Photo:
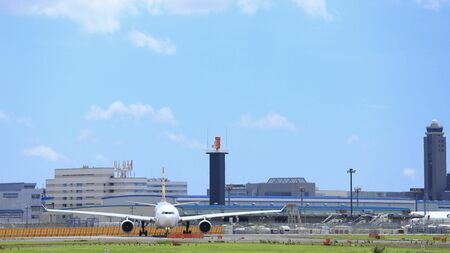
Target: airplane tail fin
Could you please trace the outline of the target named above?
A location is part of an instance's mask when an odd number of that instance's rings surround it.
[[[162,202],[166,202],[166,195],[165,178],[164,167],[162,167]]]

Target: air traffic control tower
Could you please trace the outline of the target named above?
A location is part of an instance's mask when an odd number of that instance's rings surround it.
[[[225,205],[225,155],[229,153],[221,150],[221,137],[215,137],[214,145],[212,150],[206,152],[210,158],[210,174],[209,187],[210,191],[209,194],[210,201],[210,205],[214,205],[216,204],[221,205]]]
[[[425,198],[429,200],[442,200],[447,187],[446,154],[446,137],[444,136],[443,127],[435,120],[433,120],[430,126],[427,127],[426,135],[424,138],[424,188]]]

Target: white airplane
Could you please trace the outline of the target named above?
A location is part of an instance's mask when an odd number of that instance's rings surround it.
[[[198,225],[201,232],[206,233],[210,231],[212,226],[209,220],[213,218],[238,216],[255,214],[278,213],[282,212],[284,208],[277,210],[264,210],[256,211],[238,212],[220,213],[204,214],[189,216],[180,216],[178,209],[175,207],[182,205],[191,204],[194,202],[189,202],[173,204],[166,201],[165,190],[165,184],[164,167],[162,170],[162,201],[156,204],[136,202],[130,202],[137,204],[151,206],[155,206],[155,216],[142,216],[138,215],[114,213],[90,211],[64,210],[56,209],[48,209],[44,207],[46,211],[50,212],[70,214],[76,214],[102,216],[124,218],[120,226],[123,232],[129,233],[133,230],[134,224],[133,220],[141,222],[141,229],[138,236],[149,235],[145,227],[147,223],[154,223],[157,228],[165,228],[168,233],[169,229],[174,227],[181,223],[185,224],[186,228],[185,232],[189,233],[189,225],[191,221],[201,220]]]
[[[411,221],[414,223],[420,222],[420,221],[424,222],[429,221],[434,221],[446,223],[450,223],[450,212],[448,211],[429,211],[427,212],[411,212],[410,215],[412,217]]]

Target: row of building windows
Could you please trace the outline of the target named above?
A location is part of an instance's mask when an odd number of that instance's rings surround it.
[[[62,200],[69,200],[67,199],[73,200],[74,198],[75,197],[62,197]],[[87,196],[84,198],[88,199],[95,199],[95,197],[93,196]],[[75,198],[77,200],[82,200],[83,198],[83,197],[78,196],[76,197]]]
[[[67,204],[65,203],[61,205],[64,207],[71,207],[75,206],[79,207],[84,205],[81,203],[76,203],[75,205],[73,204]],[[85,202],[84,206],[93,206],[97,204],[93,203],[88,203],[90,202],[86,203]]]
[[[71,183],[69,184],[65,183],[61,185],[64,187],[72,186],[70,187],[76,186],[80,187],[83,186],[83,184],[84,183]],[[84,185],[85,185],[88,186],[92,186],[97,184],[95,183],[85,183]],[[46,184],[49,186],[57,186],[59,185],[53,184]]]
[[[18,198],[18,193],[3,193],[3,198]]]
[[[155,187],[159,187],[163,186],[159,183],[155,184],[153,183],[139,182],[117,182],[115,183],[111,183],[103,184],[103,186],[125,185],[144,186]],[[60,186],[65,187],[71,187],[76,186],[80,187],[84,185],[86,186],[101,185],[101,183],[64,183]],[[181,183],[171,183],[167,185],[165,185],[170,187],[171,185],[176,186],[184,186],[187,184]],[[46,187],[57,187],[61,185],[56,184],[52,184],[48,183]]]
[[[3,198],[18,198],[19,194],[20,193],[3,193]],[[34,199],[40,199],[41,195],[39,194],[31,194],[31,198]]]
[[[70,207],[68,206],[72,207],[75,205],[72,204],[62,204],[63,207]],[[80,207],[83,205],[80,203],[75,204],[76,207]]]

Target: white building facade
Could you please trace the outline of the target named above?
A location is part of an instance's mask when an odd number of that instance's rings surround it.
[[[9,224],[14,223],[33,224],[39,222],[40,215],[43,211],[41,205],[41,196],[43,193],[43,189],[38,189],[35,183],[25,183],[0,183],[0,224]]]
[[[148,194],[157,195],[161,194],[162,183],[160,179],[140,177],[115,177],[115,168],[109,167],[85,167],[79,168],[55,169],[55,178],[46,180],[46,192],[47,198],[46,205],[56,208],[73,208],[103,205],[103,198],[106,197],[128,195],[137,195]],[[168,195],[187,196],[187,182],[173,182],[166,179],[166,192]]]

